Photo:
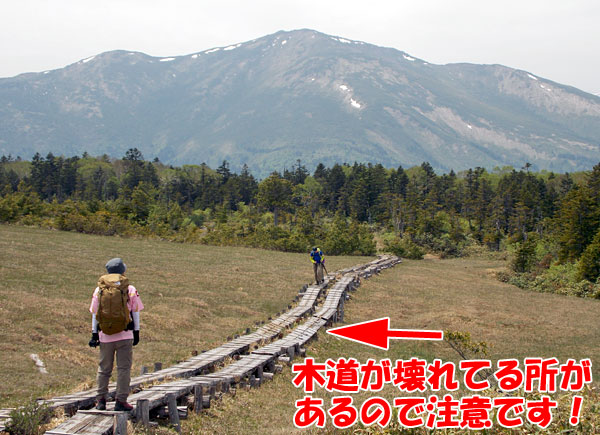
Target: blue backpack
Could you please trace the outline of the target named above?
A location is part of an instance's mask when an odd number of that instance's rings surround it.
[[[311,251],[311,256],[316,263],[320,263],[322,258],[321,256],[322,252],[319,250],[315,251]]]

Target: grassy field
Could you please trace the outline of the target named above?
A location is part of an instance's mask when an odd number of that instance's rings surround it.
[[[220,248],[141,240],[100,237],[11,226],[0,227],[0,407],[18,404],[31,397],[48,396],[93,386],[97,351],[87,347],[90,327],[88,309],[91,293],[107,259],[117,255],[123,257],[128,266],[128,275],[139,290],[147,309],[142,316],[142,340],[134,353],[134,374],[140,367],[158,361],[169,364],[189,356],[193,350],[207,349],[221,344],[226,338],[286,308],[301,285],[311,280],[311,268],[306,255],[237,248]],[[598,317],[600,301],[526,291],[497,281],[492,273],[504,265],[503,261],[480,258],[408,261],[363,282],[346,307],[345,324],[389,316],[392,328],[456,330],[470,333],[474,341],[484,341],[490,346],[489,359],[557,356],[563,363],[567,358],[600,360]],[[207,411],[184,422],[185,433],[285,433],[300,432],[293,427],[294,401],[303,397],[305,392],[293,387],[290,367],[272,381],[252,391],[238,390],[235,397],[226,396]],[[307,353],[320,363],[328,358],[353,357],[364,363],[368,358],[406,359],[413,357],[458,361],[458,355],[445,343],[394,340],[388,352],[333,337],[321,332],[318,340],[308,346]],[[370,260],[360,257],[328,258],[328,269],[333,270]],[[28,353],[38,353],[48,367],[49,375],[39,375]],[[389,399],[399,396],[398,389],[386,388],[380,395]],[[324,398],[327,404],[332,395],[318,389],[314,396]],[[366,394],[358,394],[354,403],[361,403]],[[598,363],[593,369],[596,380],[600,374]],[[583,415],[590,412],[589,404],[584,402]]]
[[[227,338],[287,308],[301,286],[313,278],[311,265],[307,255],[241,248],[224,248],[146,240],[124,239],[12,226],[0,225],[0,373],[0,407],[18,405],[31,398],[48,397],[94,386],[98,350],[87,347],[91,329],[89,306],[92,293],[108,259],[118,256],[123,258],[128,267],[127,275],[138,290],[146,307],[142,314],[141,343],[135,348],[133,374],[139,373],[140,367],[160,360],[165,366],[190,356],[192,351],[209,349],[224,343]],[[329,257],[327,269],[334,270],[372,260],[365,257]],[[36,353],[46,365],[49,375],[40,375],[30,357],[30,353]]]
[[[490,347],[488,358],[495,360],[502,358],[547,357],[555,356],[563,362],[569,358],[591,358],[593,362],[600,361],[598,317],[600,301],[526,291],[497,281],[493,276],[493,270],[502,267],[502,262],[492,260],[468,258],[469,259],[408,261],[364,282],[346,306],[345,323],[349,324],[386,316],[391,317],[391,327],[412,329],[423,328],[469,332],[474,341],[485,341]],[[266,433],[281,434],[299,432],[293,425],[294,401],[303,397],[305,392],[292,386],[290,368],[285,368],[283,374],[255,391],[238,391],[235,398],[227,397],[209,411],[187,421],[185,427],[187,433]],[[382,351],[320,333],[319,340],[308,345],[307,355],[314,357],[317,362],[323,362],[328,358],[352,357],[364,363],[369,358],[409,359],[414,356],[431,360],[435,358],[458,361],[459,357],[445,342],[391,341],[390,351]],[[379,395],[389,399],[403,395],[395,387],[385,388]],[[312,396],[324,398],[327,405],[333,395],[319,388]],[[357,394],[354,402],[360,404],[367,397],[376,393]],[[584,402],[582,416],[590,416],[591,404]],[[559,408],[568,413],[570,406],[568,402]],[[597,380],[600,375],[597,363],[594,373]],[[600,400],[593,405],[598,409]]]

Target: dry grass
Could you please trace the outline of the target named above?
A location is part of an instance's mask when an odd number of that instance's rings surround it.
[[[225,338],[285,308],[302,284],[311,281],[311,269],[305,256],[249,249],[218,248],[149,241],[98,237],[25,228],[0,226],[0,377],[0,406],[15,405],[29,397],[62,393],[93,385],[97,351],[88,348],[89,330],[88,300],[105,261],[112,256],[122,256],[128,265],[130,278],[138,288],[147,308],[142,317],[142,341],[135,351],[135,372],[141,364],[151,365],[155,360],[167,364],[189,356],[192,350],[207,349],[223,342]],[[486,341],[490,346],[490,359],[534,356],[600,360],[598,318],[600,301],[525,291],[497,281],[492,272],[504,265],[500,260],[474,258],[450,260],[430,259],[420,261],[408,261],[364,282],[346,306],[346,323],[353,323],[389,315],[392,328],[427,328],[469,332],[474,341]],[[283,373],[257,390],[239,390],[235,397],[226,396],[209,410],[184,422],[185,433],[299,433],[293,426],[294,401],[304,396],[303,391],[292,387],[290,368],[285,368]],[[308,354],[320,362],[328,358],[353,357],[363,362],[370,358],[406,359],[414,356],[427,359],[458,360],[457,356],[446,344],[415,341],[393,341],[388,353],[330,336],[321,332],[318,341],[309,345]],[[366,261],[365,257],[328,258],[330,270]],[[28,353],[39,353],[51,374],[39,376]],[[398,389],[388,388],[378,395],[390,398],[399,396]],[[328,400],[334,395],[318,390],[314,395]],[[582,417],[594,406],[584,402]],[[356,396],[355,403],[361,403],[367,394]],[[594,374],[600,376],[596,363]]]
[[[108,259],[120,255],[128,266],[128,276],[139,292],[146,307],[142,315],[141,343],[135,348],[133,374],[138,374],[141,365],[151,365],[160,360],[165,366],[190,356],[193,350],[209,349],[223,343],[227,338],[285,309],[302,285],[312,280],[312,268],[306,255],[242,248],[223,248],[145,240],[124,239],[12,226],[0,225],[0,356],[0,407],[17,405],[31,398],[47,397],[92,387],[94,383],[98,351],[87,346],[90,337],[91,323],[88,309],[92,293]],[[328,257],[328,268],[334,270],[370,260],[363,257]],[[29,353],[37,353],[48,369],[49,375],[41,375],[29,357]]]
[[[468,258],[469,259],[409,261],[368,282],[368,291],[358,293],[347,318],[348,321],[360,321],[389,314],[394,328],[422,328],[465,331],[470,333],[474,340],[487,342],[491,347],[489,356],[493,359],[512,357],[521,359],[528,356],[556,357],[560,359],[589,357],[598,360],[600,356],[600,330],[598,326],[598,314],[600,310],[600,301],[527,291],[497,281],[490,272],[504,264],[493,260]],[[440,357],[449,357],[452,353],[446,353],[446,346],[438,343],[421,344],[416,347]],[[391,347],[405,347],[407,343],[396,343]]]
[[[386,316],[391,317],[391,328],[420,328],[464,331],[470,333],[474,341],[485,341],[491,346],[489,356],[493,360],[501,358],[523,358],[528,356],[557,357],[563,362],[568,358],[591,358],[593,362],[600,361],[598,318],[600,301],[525,291],[495,280],[491,271],[503,266],[502,262],[490,259],[475,259],[438,260],[433,258],[421,261],[408,261],[364,282],[347,305],[345,323],[353,323]],[[257,390],[238,392],[235,398],[226,397],[209,411],[187,421],[184,426],[186,433],[307,433],[293,427],[294,401],[304,396],[304,392],[293,387],[291,369],[285,368],[283,373]],[[458,361],[458,355],[445,343],[392,340],[389,352],[381,351],[346,340],[319,333],[319,340],[310,344],[306,352],[320,363],[328,358],[353,357],[364,363],[369,358],[407,359],[414,356],[431,360],[435,358]],[[600,403],[588,403],[584,402],[582,417],[590,417],[600,407]],[[392,387],[387,387],[378,395],[390,399],[404,394]],[[312,396],[324,398],[326,405],[334,395],[319,389]],[[360,404],[367,397],[376,393],[363,393],[355,396],[355,403]],[[561,409],[565,421],[570,409]],[[596,379],[600,374],[597,363],[594,372]],[[598,392],[588,395],[597,400]],[[327,432],[338,432],[329,428]]]

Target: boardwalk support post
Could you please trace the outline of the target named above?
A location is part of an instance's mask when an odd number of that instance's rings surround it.
[[[149,425],[149,399],[139,399],[136,403],[136,421],[143,424],[145,426]]]
[[[169,417],[170,422],[178,433],[181,433],[179,414],[177,407],[177,401],[175,393],[168,393],[167,398]]]
[[[194,387],[194,410],[196,414],[200,413],[203,407],[202,385],[197,383]]]
[[[115,415],[114,417],[113,430],[113,434],[116,435],[127,435],[127,428],[128,414],[124,412]]]

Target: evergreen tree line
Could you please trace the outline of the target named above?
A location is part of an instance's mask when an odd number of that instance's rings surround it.
[[[492,251],[508,249],[514,251],[513,269],[518,272],[537,275],[555,265],[569,264],[577,270],[576,279],[595,282],[600,274],[600,163],[589,172],[576,174],[532,173],[527,163],[523,169],[503,168],[489,172],[482,168],[437,175],[427,161],[417,167],[388,169],[379,164],[336,164],[329,168],[319,163],[312,175],[299,160],[288,170],[275,172],[259,182],[245,165],[238,174],[225,161],[216,169],[203,165],[167,166],[158,161],[146,161],[139,150],[132,148],[120,159],[88,156],[66,158],[49,154],[45,157],[36,154],[29,163],[4,157],[0,161],[0,221],[18,222],[100,234],[153,235],[169,239],[216,244],[243,245],[302,252],[317,243],[331,254],[373,254],[379,247],[405,256],[420,257],[425,251],[436,252],[442,256],[460,256],[471,245],[481,245]]]

